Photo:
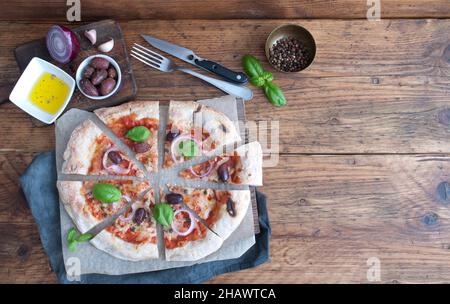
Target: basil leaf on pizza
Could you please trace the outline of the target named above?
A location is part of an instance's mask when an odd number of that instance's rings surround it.
[[[92,191],[94,198],[98,200],[103,203],[113,203],[118,201],[121,199],[122,195],[121,191],[115,186],[110,184],[102,183],[98,183],[93,186]]]
[[[151,134],[150,130],[144,126],[139,126],[131,128],[126,134],[126,137],[136,142],[144,142]]]
[[[166,203],[159,203],[154,206],[153,211],[153,215],[155,219],[156,220],[162,225],[166,227],[170,226],[173,220],[174,214],[173,208],[168,204]]]
[[[199,148],[197,144],[194,140],[185,140],[187,141],[182,141],[178,146],[179,153],[180,153],[185,157],[191,158],[199,155]]]

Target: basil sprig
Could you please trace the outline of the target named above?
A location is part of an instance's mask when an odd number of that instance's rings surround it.
[[[250,82],[255,86],[263,88],[266,96],[271,103],[275,106],[284,106],[286,103],[286,99],[282,91],[278,86],[273,83],[273,74],[270,72],[264,70],[261,64],[258,59],[251,55],[246,55],[242,57],[242,61],[245,73],[250,77]]]
[[[75,251],[78,244],[79,243],[88,241],[92,239],[93,235],[88,233],[80,234],[73,226],[68,232],[66,238],[68,244],[68,248],[71,252]]]
[[[118,201],[121,199],[122,195],[121,191],[115,186],[111,184],[103,183],[98,183],[93,186],[92,191],[94,198],[98,200],[103,203],[113,203]]]
[[[170,226],[172,222],[174,217],[174,213],[173,209],[170,204],[164,203],[157,203],[153,208],[152,212],[155,219],[157,221],[162,225],[166,227]]]
[[[126,133],[126,137],[136,142],[143,142],[151,135],[151,131],[147,128],[144,126],[137,126],[132,128]]]

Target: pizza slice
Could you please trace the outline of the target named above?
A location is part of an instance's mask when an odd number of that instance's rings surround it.
[[[213,158],[207,161],[184,170],[180,172],[179,176],[186,178],[204,180],[234,184],[261,186],[262,184],[262,158],[263,156],[261,146],[257,141],[241,146],[230,153],[227,153]]]
[[[151,209],[155,205],[154,193],[153,189],[146,193],[142,200],[135,201],[127,211],[116,219],[114,223],[98,234],[90,242],[98,248],[120,259],[135,261],[158,258],[158,252],[156,222],[152,216]]]
[[[170,193],[166,195],[166,198],[177,197],[178,201],[182,200],[188,207],[204,220],[208,227],[224,240],[228,238],[235,229],[239,226],[246,214],[250,204],[251,198],[249,190],[216,190],[210,189],[188,188],[177,186],[169,186]]]
[[[193,102],[184,102],[170,101],[166,131],[164,167],[170,167],[176,164],[211,152],[230,144],[237,142],[241,140],[235,125],[226,115],[199,103]]]
[[[250,203],[250,192],[247,190],[221,190],[203,189],[185,188],[177,186],[169,186],[169,193],[162,196],[163,200],[170,204],[174,210],[174,216],[169,229],[165,229],[165,251],[167,260],[175,260],[190,261],[199,259],[205,257],[218,250],[222,244],[240,224],[247,212],[248,207]],[[199,221],[192,212],[194,212],[204,221]],[[185,203],[189,209],[184,208]]]
[[[163,225],[164,237],[165,255],[166,261],[195,261],[205,257],[215,252],[222,246],[223,242],[221,238],[206,227],[203,223],[199,221],[191,211],[185,208],[180,203],[173,203],[174,198],[170,198],[171,194],[161,194],[161,204],[156,205],[153,213],[158,220],[162,211],[158,210],[166,209],[165,214],[173,214],[165,223],[160,221]],[[172,203],[168,203],[170,200]]]
[[[123,141],[135,152],[138,160],[143,163],[146,168],[149,172],[153,172],[157,171],[158,163],[158,144],[159,112],[159,102],[155,101],[139,101],[126,103],[115,107],[106,108],[102,108],[94,111],[97,116]]]
[[[143,172],[128,158],[126,154],[115,146],[112,140],[108,137],[90,120],[86,120],[74,129],[70,138],[63,156],[64,162],[62,168],[62,173],[67,174],[96,175],[109,175],[132,176],[143,176]]]
[[[111,216],[115,214],[131,202],[139,198],[140,194],[147,190],[150,185],[148,182],[136,182],[129,180],[107,180],[105,181],[58,181],[57,184],[60,199],[69,215],[72,219],[80,232],[85,233],[99,223]]]

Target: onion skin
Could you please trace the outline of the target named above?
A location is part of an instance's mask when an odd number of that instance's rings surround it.
[[[80,44],[77,37],[73,31],[68,28],[64,26],[54,25],[50,29],[47,35],[46,42],[47,48],[51,56],[55,61],[65,64],[75,59],[80,51]],[[56,52],[52,45],[53,40],[51,38],[55,32],[60,32],[64,36],[66,45],[70,50],[69,56],[64,58],[57,56]]]

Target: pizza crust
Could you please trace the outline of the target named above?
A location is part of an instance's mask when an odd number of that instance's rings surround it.
[[[96,146],[95,140],[103,133],[92,121],[86,120],[74,129],[70,138],[63,156],[64,162],[62,168],[62,173],[67,174],[79,174],[86,175],[89,169],[92,158],[95,152]]]
[[[106,125],[112,121],[131,114],[137,114],[136,119],[151,118],[159,120],[159,101],[134,101],[132,102],[125,103],[115,107],[101,108],[94,111],[94,112]]]
[[[205,257],[219,250],[223,243],[222,239],[208,229],[207,228],[205,238],[200,240],[192,241],[187,242],[184,246],[171,249],[165,249],[165,256],[167,261],[196,261]]]
[[[60,201],[62,202],[65,209],[74,222],[78,229],[81,233],[85,233],[99,223],[97,219],[89,213],[84,211],[86,201],[81,191],[83,186],[83,182],[79,181],[58,181],[57,186],[59,193]]]
[[[115,236],[111,233],[106,230],[103,230],[93,238],[90,242],[97,248],[117,258],[125,260],[134,261],[139,261],[149,259],[155,259],[159,257],[157,244],[150,243],[146,243],[141,245],[133,244],[125,241]]]

